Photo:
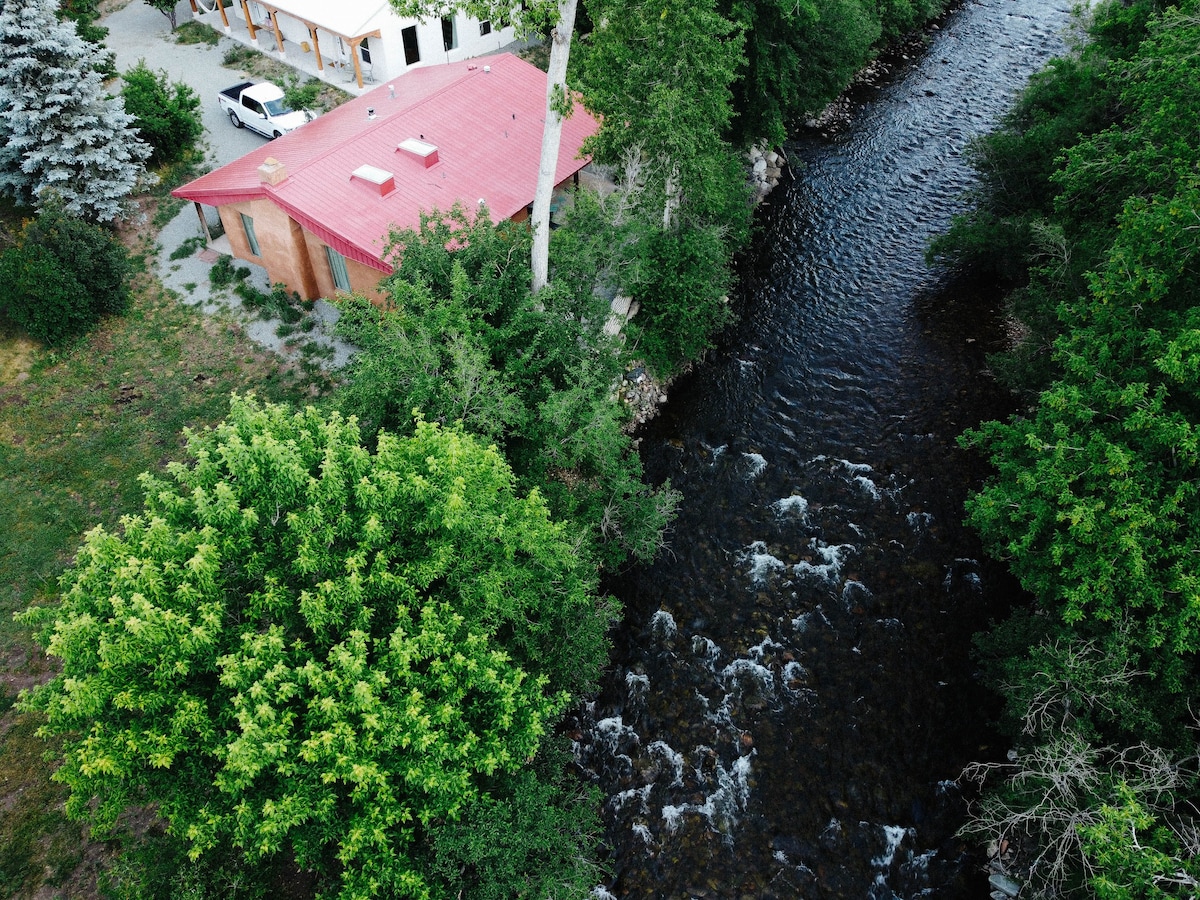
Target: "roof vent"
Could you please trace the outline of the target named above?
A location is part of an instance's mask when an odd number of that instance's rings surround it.
[[[351,178],[365,182],[377,189],[380,196],[385,196],[395,189],[394,175],[390,172],[371,165],[362,165],[353,171]]]
[[[418,139],[409,138],[401,142],[397,148],[398,152],[402,152],[421,162],[426,169],[438,164],[439,159],[437,146]]]

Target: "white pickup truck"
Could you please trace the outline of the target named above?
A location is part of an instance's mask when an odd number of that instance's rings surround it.
[[[291,131],[308,121],[311,117],[304,111],[290,110],[284,102],[282,89],[271,83],[258,83],[246,81],[221,91],[218,98],[221,107],[226,110],[232,124],[238,128],[247,127],[269,138],[275,138]]]

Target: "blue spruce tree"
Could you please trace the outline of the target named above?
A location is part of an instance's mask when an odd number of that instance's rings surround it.
[[[119,215],[122,200],[131,192],[143,172],[150,148],[141,141],[120,98],[105,95],[99,70],[104,60],[98,48],[79,37],[74,22],[60,22],[56,16],[57,0],[0,0],[0,157],[0,192],[26,205],[39,206],[48,193],[60,198],[65,211],[95,222],[110,222]]]

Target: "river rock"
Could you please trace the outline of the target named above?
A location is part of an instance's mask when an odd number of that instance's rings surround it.
[[[1019,894],[1021,889],[1021,885],[1013,879],[1001,873],[992,873],[989,878],[989,885],[1007,898],[1016,898]]]

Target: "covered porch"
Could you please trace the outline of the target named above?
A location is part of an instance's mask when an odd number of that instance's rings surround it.
[[[271,53],[287,64],[313,77],[332,83],[353,94],[360,95],[374,86],[381,39],[379,28],[338,18],[332,4],[301,4],[320,13],[320,20],[291,4],[288,10],[264,0],[190,0],[193,17],[236,40],[261,51]]]

